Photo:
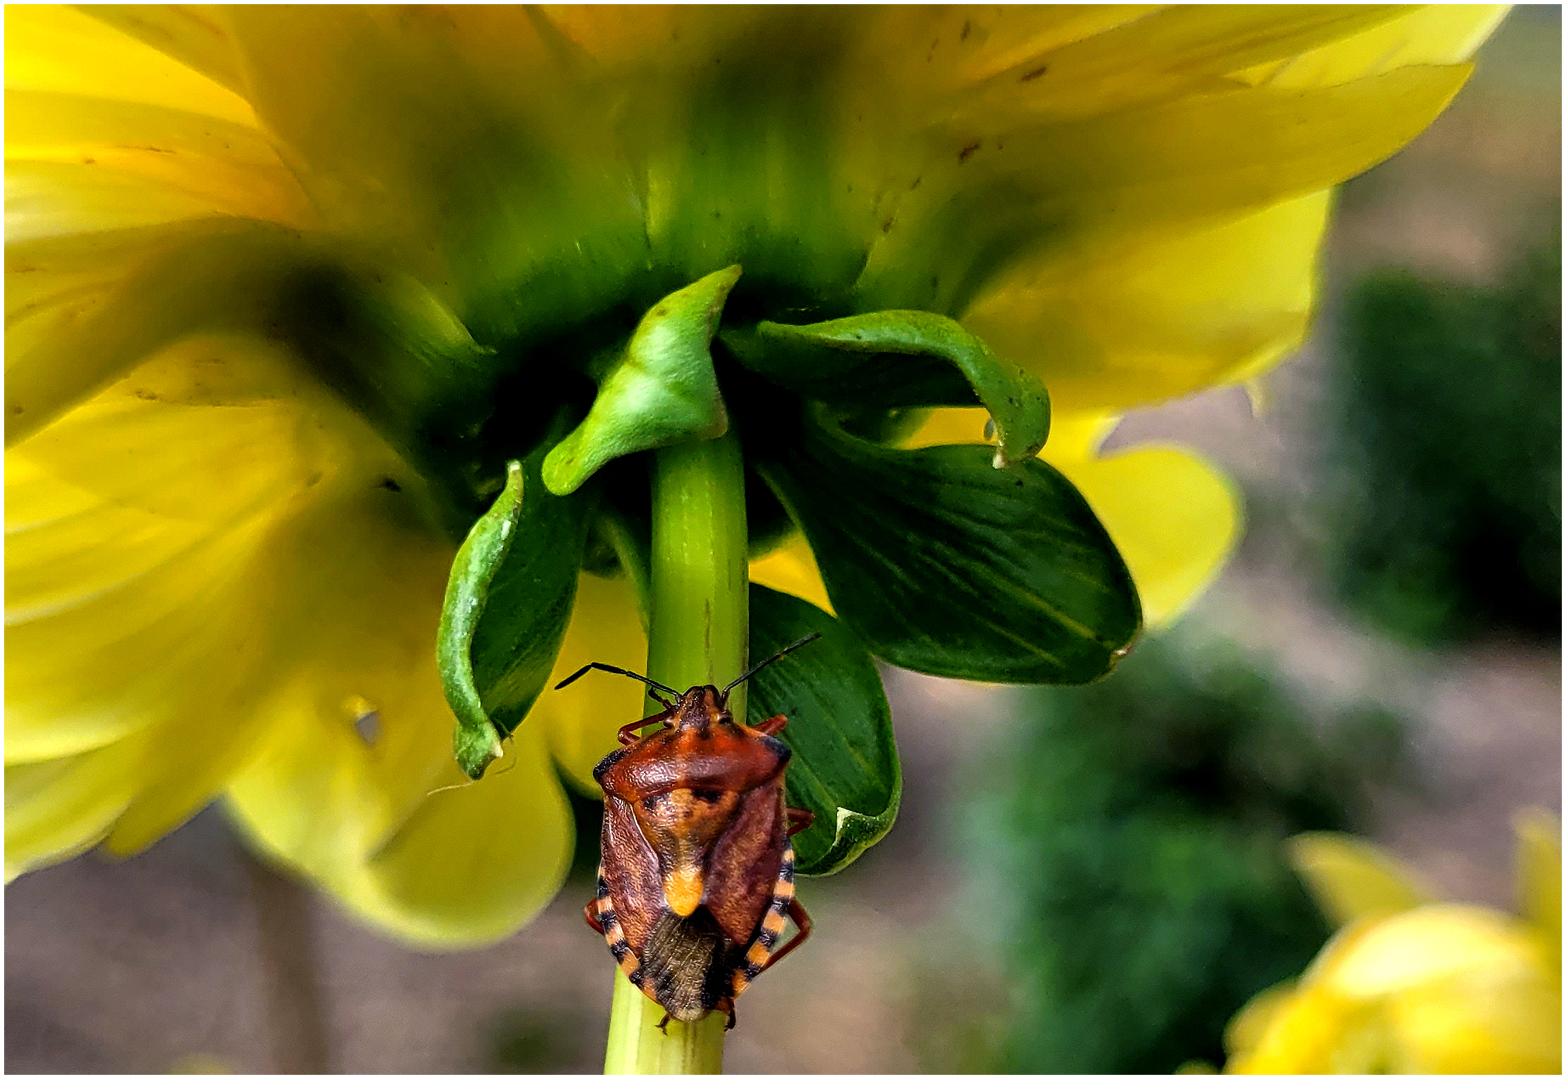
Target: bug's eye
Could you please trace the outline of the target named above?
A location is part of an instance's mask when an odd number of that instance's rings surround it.
[[[698,801],[709,804],[715,804],[722,798],[723,792],[713,789],[693,789],[692,794],[693,798]]]

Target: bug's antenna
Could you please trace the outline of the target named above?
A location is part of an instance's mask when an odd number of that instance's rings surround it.
[[[722,693],[727,696],[733,688],[751,677],[764,668],[791,652],[821,637],[820,632],[813,632],[805,637],[785,647],[772,656],[755,665],[722,689]]]
[[[556,691],[562,689],[592,670],[599,670],[632,678],[647,684],[651,688],[661,690],[677,698],[681,696],[679,692],[663,684],[636,673],[617,667],[597,662],[591,662],[555,686]],[[667,708],[673,708],[672,704],[662,699],[650,689],[649,695]]]

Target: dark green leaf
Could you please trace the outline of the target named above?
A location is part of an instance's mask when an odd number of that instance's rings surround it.
[[[948,317],[921,311],[884,311],[800,326],[763,321],[750,327],[723,330],[720,339],[742,365],[778,385],[809,398],[858,408],[868,403],[887,408],[982,404],[994,418],[998,437],[997,465],[1009,465],[1035,457],[1045,444],[1051,422],[1047,390],[1036,377],[994,354],[985,343]]]
[[[708,348],[726,299],[740,275],[740,266],[715,272],[665,297],[644,316],[623,352],[610,358],[596,375],[600,388],[587,417],[547,457],[542,475],[549,490],[563,496],[575,491],[597,470],[615,458],[688,440],[716,438],[727,430],[728,419]]]
[[[799,872],[820,875],[838,872],[884,836],[896,818],[901,790],[901,775],[888,706],[876,666],[856,636],[832,616],[805,601],[753,584],[750,590],[752,659],[764,659],[815,630],[822,637],[757,673],[750,682],[748,714],[751,724],[781,713],[790,719],[781,737],[795,751],[786,776],[788,805],[813,811],[816,822],[793,839]]]
[[[1140,606],[1133,582],[1115,547],[1083,498],[1059,472],[1037,459],[1002,472],[992,468],[988,447],[973,445],[894,450],[867,443],[806,420],[795,437],[774,440],[770,457],[757,462],[807,536],[838,616],[866,639],[872,652],[899,666],[936,675],[998,682],[1083,683],[1101,676],[1126,652],[1140,628]]]
[[[560,647],[571,613],[593,499],[589,492],[562,498],[546,491],[539,474],[544,446],[509,470],[507,486],[492,509],[473,528],[454,562],[438,636],[438,659],[447,698],[459,720],[453,743],[459,766],[475,780],[501,751],[499,741],[520,723],[543,688]]]

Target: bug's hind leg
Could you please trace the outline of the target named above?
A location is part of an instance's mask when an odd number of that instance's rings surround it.
[[[810,827],[815,821],[814,813],[809,810],[790,807],[786,809],[786,816],[789,823],[789,827],[786,835],[790,837]]]
[[[604,928],[597,918],[598,900],[595,896],[584,905],[584,915],[587,925],[596,933],[602,936],[604,932]]]
[[[773,966],[808,938],[812,930],[812,921],[798,900],[793,898],[788,905],[788,916],[795,924],[799,931],[784,946],[769,956],[762,969],[765,971]]]

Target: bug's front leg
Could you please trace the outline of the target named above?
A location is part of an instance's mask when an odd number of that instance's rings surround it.
[[[788,807],[785,812],[789,825],[787,836],[791,837],[809,827],[814,823],[814,813],[810,810]]]
[[[753,730],[757,731],[764,735],[775,736],[785,728],[788,722],[787,716],[779,714],[752,726]]]
[[[656,723],[661,724],[667,724],[668,713],[666,712],[630,723],[619,728],[617,734],[618,741],[622,745],[629,745],[636,742],[641,737],[638,733],[643,729]]]

